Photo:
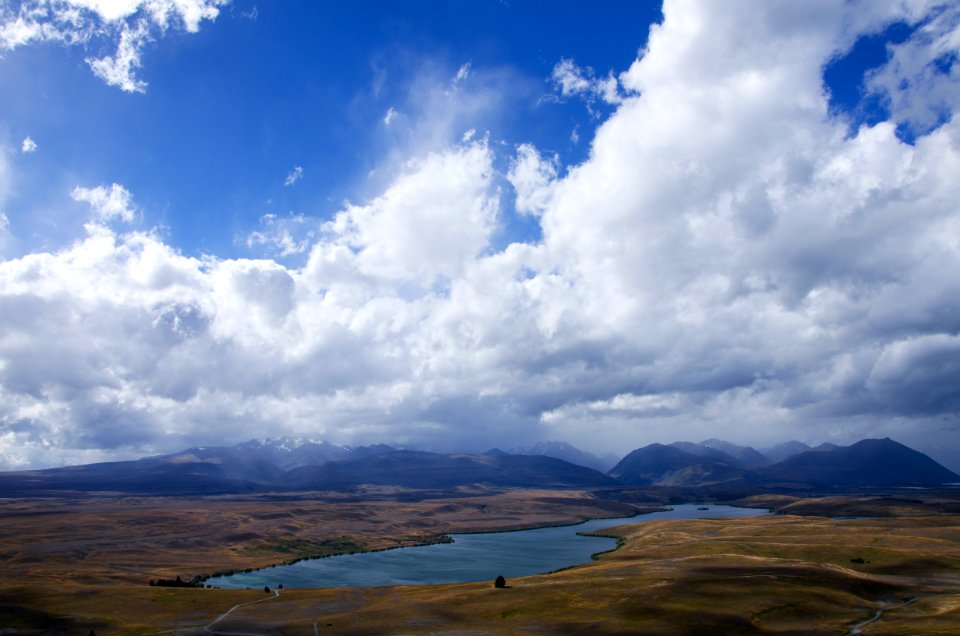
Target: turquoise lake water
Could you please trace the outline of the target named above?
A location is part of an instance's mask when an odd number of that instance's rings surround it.
[[[593,520],[574,525],[509,532],[470,534],[452,534],[453,543],[344,555],[304,561],[291,565],[209,579],[206,583],[219,588],[274,588],[281,584],[286,588],[357,587],[471,582],[495,579],[499,574],[508,579],[542,573],[590,561],[593,554],[615,548],[617,540],[603,537],[585,537],[577,534],[629,523],[667,519],[686,519],[759,516],[769,514],[767,510],[752,509],[709,504],[704,511],[701,505],[676,505],[671,510],[623,518]]]

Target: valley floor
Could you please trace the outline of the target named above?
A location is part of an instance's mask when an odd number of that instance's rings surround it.
[[[34,502],[33,521],[24,505],[14,515],[6,501],[0,533],[5,575],[0,585],[0,630],[4,633],[111,633],[384,634],[727,634],[844,634],[888,607],[878,620],[862,627],[862,633],[945,634],[960,631],[960,516],[939,513],[937,505],[845,498],[794,501],[788,498],[754,500],[807,513],[823,510],[894,515],[883,518],[839,520],[818,516],[781,515],[746,519],[658,521],[606,530],[625,539],[621,548],[589,564],[552,574],[512,580],[508,589],[494,589],[492,583],[362,589],[286,590],[276,598],[259,590],[239,591],[148,587],[142,577],[207,572],[216,564],[193,560],[210,546],[177,545],[171,529],[181,522],[181,540],[223,542],[212,552],[233,565],[261,565],[287,553],[264,554],[251,546],[278,547],[278,535],[250,530],[273,514],[300,508],[313,510],[313,540],[347,535],[369,547],[388,537],[412,537],[453,530],[541,525],[600,515],[608,505],[576,492],[516,491],[467,497],[401,502],[267,504],[157,501],[138,531],[125,524],[137,516],[103,511],[54,510]],[[275,525],[309,525],[302,516],[269,520]],[[72,517],[78,521],[72,542],[65,534]],[[165,568],[148,569],[149,562],[167,559]],[[249,601],[218,622],[210,624],[234,606]],[[226,540],[237,528],[250,537]],[[211,525],[234,523],[217,535]],[[93,537],[82,534],[99,529],[99,544]],[[151,542],[163,549],[149,555]],[[190,523],[190,514],[205,516]],[[75,552],[90,549],[85,559]],[[34,528],[34,535],[16,535]]]

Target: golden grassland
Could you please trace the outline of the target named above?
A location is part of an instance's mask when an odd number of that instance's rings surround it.
[[[65,575],[58,585],[52,575],[34,582],[29,576],[7,577],[0,589],[0,628],[37,633],[153,634],[158,633],[201,634],[210,622],[236,604],[266,598],[263,602],[239,608],[210,630],[215,633],[278,634],[729,634],[842,634],[877,611],[916,598],[914,603],[887,611],[880,620],[863,627],[863,633],[951,634],[960,632],[960,516],[932,512],[919,503],[847,498],[848,509],[890,515],[884,518],[837,521],[826,517],[785,515],[739,519],[657,521],[603,530],[623,539],[623,546],[591,563],[552,574],[511,580],[509,589],[494,589],[492,583],[359,589],[285,590],[279,598],[267,597],[262,590],[168,589],[126,584],[85,584],[82,576]],[[492,517],[524,527],[530,519],[518,513],[530,507],[541,521],[588,510],[586,493],[515,492],[485,497],[491,519],[458,508],[485,498],[385,504],[384,514],[407,505],[433,516],[460,529],[497,526]],[[363,516],[370,525],[334,526],[328,533],[316,528],[314,537],[349,535],[372,541],[379,526]],[[836,498],[805,501],[791,498],[776,505],[836,509],[844,502]],[[237,564],[248,564],[260,558],[240,541],[235,553]],[[413,531],[399,512],[393,522],[405,537]],[[167,547],[166,557],[193,558],[194,550],[180,551]],[[240,510],[208,515],[207,521],[234,519]],[[377,519],[378,502],[367,510]],[[84,569],[74,562],[74,574]]]

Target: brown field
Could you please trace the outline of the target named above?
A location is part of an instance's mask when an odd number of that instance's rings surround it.
[[[517,529],[577,522],[589,518],[627,516],[653,508],[598,500],[581,491],[522,490],[509,492],[465,492],[460,497],[417,498],[405,491],[368,493],[365,500],[338,500],[337,494],[317,493],[278,498],[273,496],[189,497],[93,497],[77,499],[0,499],[0,560],[5,578],[38,584],[60,585],[67,581],[86,584],[120,583],[146,585],[151,579],[199,576],[223,570],[263,567],[300,557],[336,553],[335,545],[346,541],[361,549],[378,549],[431,543],[447,532]]]
[[[539,525],[626,513],[580,492],[516,491],[465,497],[402,502],[265,501],[254,498],[101,500],[83,502],[82,511],[67,501],[5,502],[0,510],[0,545],[4,575],[0,587],[0,633],[94,633],[399,634],[738,634],[843,634],[881,609],[916,599],[863,628],[863,633],[948,634],[960,632],[960,516],[941,513],[938,505],[872,498],[847,498],[850,510],[890,517],[841,521],[815,516],[776,516],[746,519],[649,522],[604,531],[624,538],[623,547],[589,564],[553,574],[511,580],[509,590],[478,584],[358,589],[288,590],[275,599],[260,590],[169,589],[145,586],[144,578],[187,576],[230,567],[247,567],[282,561],[301,550],[315,549],[334,537],[347,537],[369,548],[425,540],[445,531]],[[836,497],[803,502],[792,498],[778,501],[777,506],[843,508]],[[258,603],[237,609],[207,632],[202,629],[235,604],[263,599]]]

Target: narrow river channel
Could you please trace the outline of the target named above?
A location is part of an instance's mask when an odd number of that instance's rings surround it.
[[[623,524],[666,519],[685,519],[758,516],[770,513],[766,510],[717,505],[676,505],[670,510],[623,518],[592,520],[580,524],[519,531],[452,535],[453,543],[352,554],[302,561],[294,564],[209,579],[206,583],[219,588],[274,588],[281,584],[286,588],[357,587],[401,585],[454,583],[492,580],[499,575],[510,578],[548,572],[590,561],[592,554],[613,549],[616,545],[616,539],[601,537],[584,537],[579,534]]]

